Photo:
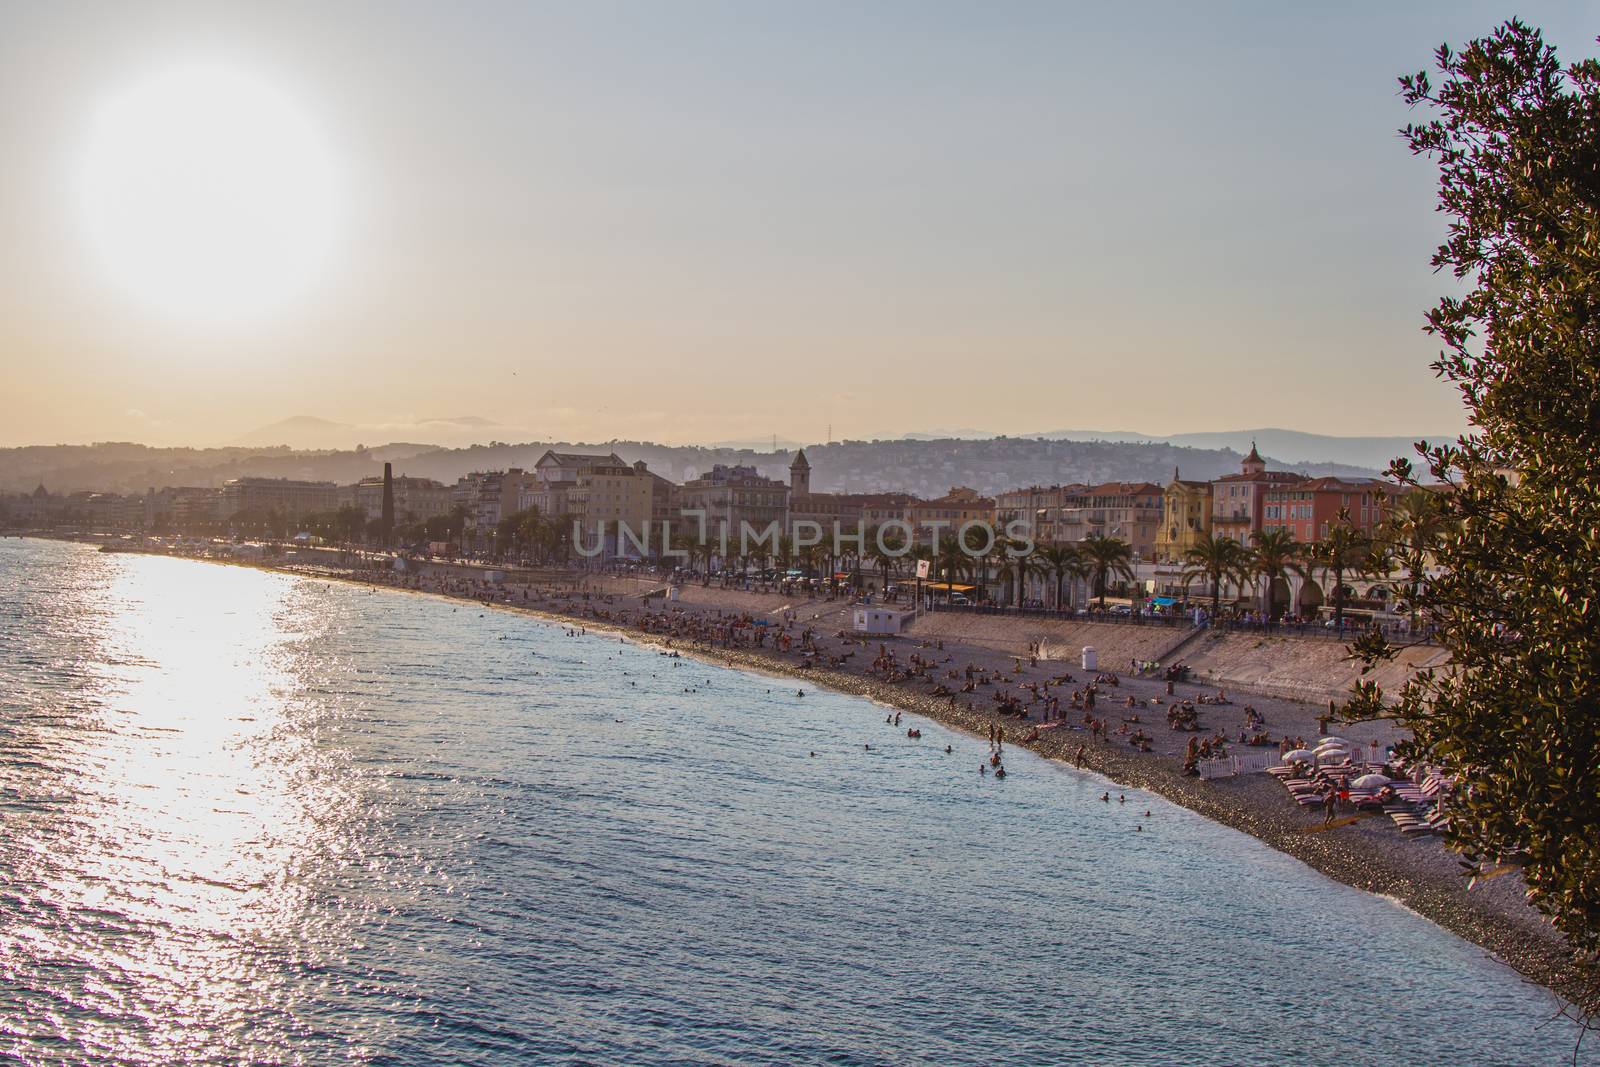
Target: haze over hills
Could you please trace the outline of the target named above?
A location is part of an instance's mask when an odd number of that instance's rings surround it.
[[[1253,445],[1263,453],[1288,463],[1337,463],[1379,469],[1385,468],[1396,457],[1416,458],[1414,444],[1426,439],[1431,445],[1455,441],[1460,431],[1411,437],[1385,436],[1339,436],[1309,433],[1278,428],[1261,428],[1230,431],[1188,433],[1161,436],[1119,431],[1059,430],[1033,436],[1052,440],[1103,441],[1131,443],[1163,442],[1180,446],[1207,449],[1229,449],[1246,453]]]
[[[25,492],[43,483],[51,492],[98,491],[128,493],[174,485],[217,486],[229,479],[248,475],[332,481],[344,484],[381,473],[383,461],[393,462],[397,473],[452,482],[470,471],[531,467],[547,449],[617,454],[627,461],[644,460],[654,472],[680,482],[697,476],[717,463],[753,465],[770,477],[786,478],[794,450],[669,445],[615,440],[603,442],[541,442],[476,444],[462,449],[399,443],[364,449],[292,449],[284,447],[160,448],[128,443],[0,449],[0,491]],[[946,438],[931,440],[848,441],[806,446],[814,489],[847,492],[906,491],[930,498],[961,484],[988,494],[1027,485],[1120,480],[1165,483],[1177,468],[1188,478],[1207,479],[1238,471],[1241,455],[1237,450],[1191,448],[1160,442],[1126,442],[993,438],[973,440]],[[1342,464],[1277,462],[1271,464],[1313,475],[1367,476],[1374,470]]]
[[[457,448],[492,440],[526,440],[536,435],[532,431],[504,425],[489,419],[471,415],[416,419],[401,419],[379,423],[357,424],[339,422],[311,415],[296,415],[254,430],[226,443],[226,447],[267,448],[280,446],[300,450],[352,450],[364,445],[403,441],[441,447]]]
[[[1242,454],[1254,447],[1285,464],[1336,464],[1382,471],[1395,456],[1414,457],[1414,444],[1423,438],[1433,443],[1455,440],[1456,432],[1415,437],[1385,436],[1338,436],[1267,427],[1254,429],[1158,435],[1137,432],[1066,429],[1030,434],[1004,436],[973,428],[905,434],[899,440],[924,442],[979,441],[993,439],[1162,444],[1206,450],[1228,449]],[[297,415],[258,429],[226,443],[232,447],[259,448],[281,446],[303,451],[353,450],[363,445],[376,446],[381,442],[406,442],[455,450],[495,442],[537,441],[540,434],[473,415],[360,424],[339,422],[309,415]],[[790,438],[716,441],[702,446],[711,450],[762,453],[794,450],[804,443]]]
[[[1415,458],[1414,444],[1423,439],[1432,444],[1454,442],[1459,432],[1423,435],[1419,437],[1326,435],[1275,428],[1156,435],[1137,432],[1069,429],[1021,435],[1017,439],[1067,440],[1084,442],[1163,443],[1199,449],[1228,449],[1245,454],[1252,447],[1285,463],[1330,463],[1383,470],[1394,457]],[[998,436],[975,428],[950,431],[902,435],[905,440],[929,441],[943,439],[979,440]]]

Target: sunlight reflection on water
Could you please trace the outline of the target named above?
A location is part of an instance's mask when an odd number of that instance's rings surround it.
[[[798,702],[769,679],[654,655],[606,638],[566,639],[555,626],[447,603],[185,561],[99,554],[78,546],[0,541],[0,666],[0,1054],[31,1063],[991,1063],[1278,1063],[1345,1063],[1352,1048],[1407,1062],[1559,1062],[1572,1053],[1570,1028],[1540,1028],[1553,1002],[1458,939],[1192,814],[1131,790],[1126,810],[1097,803],[1103,783],[1019,753],[1005,783],[976,776],[981,744],[926,723],[924,743],[884,735],[879,708],[823,691]],[[1330,1039],[1284,1044],[1286,1023]],[[1137,807],[1155,812],[1148,833],[1130,834]]]

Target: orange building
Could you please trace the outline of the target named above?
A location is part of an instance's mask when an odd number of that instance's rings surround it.
[[[1398,487],[1377,479],[1346,479],[1323,477],[1267,489],[1262,498],[1262,529],[1286,529],[1300,542],[1310,544],[1322,540],[1335,522],[1341,509],[1348,509],[1353,528],[1369,536],[1375,533],[1400,494]]]

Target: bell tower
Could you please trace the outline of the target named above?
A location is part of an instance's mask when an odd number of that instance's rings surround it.
[[[810,496],[810,465],[801,448],[790,465],[790,488],[792,497],[805,496]]]
[[[1257,450],[1256,443],[1252,440],[1252,448],[1249,454],[1243,460],[1241,465],[1242,473],[1249,475],[1262,474],[1267,466]]]

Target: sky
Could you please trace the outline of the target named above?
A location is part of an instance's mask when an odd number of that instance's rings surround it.
[[[745,3],[194,4],[0,3],[0,445],[126,440],[185,445],[223,444],[291,415],[385,428],[462,415],[491,421],[500,439],[696,441],[871,438],[958,427],[1017,434],[1072,427],[1171,433],[1272,425],[1329,434],[1441,434],[1465,425],[1457,395],[1427,368],[1437,348],[1420,330],[1426,309],[1453,284],[1427,266],[1444,226],[1433,210],[1435,174],[1396,134],[1409,117],[1394,79],[1515,14],[1542,27],[1566,60],[1592,54],[1600,22],[1592,5],[1393,4]],[[214,216],[152,225],[117,191],[146,151],[183,162],[236,142],[251,168]],[[224,89],[177,100],[147,90],[173,71],[208,71]],[[105,151],[109,116],[132,98],[157,115]],[[161,114],[210,107],[204,136],[181,124],[169,145]],[[264,111],[225,89],[236,75],[276,101]],[[274,294],[262,307],[222,312],[258,292]],[[277,137],[277,107],[295,132]]]

